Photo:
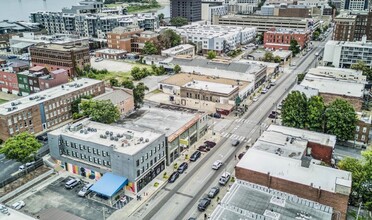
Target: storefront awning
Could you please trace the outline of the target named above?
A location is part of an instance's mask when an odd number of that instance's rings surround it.
[[[110,173],[105,173],[91,188],[90,190],[98,194],[105,195],[103,196],[111,197],[114,195],[126,185],[128,184],[128,180],[127,178]]]

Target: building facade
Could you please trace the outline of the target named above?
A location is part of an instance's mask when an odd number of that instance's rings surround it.
[[[337,16],[334,20],[335,22],[332,39],[338,41],[361,41],[364,35],[366,36],[368,41],[372,39],[372,12],[366,11],[352,11],[345,14],[341,14]]]
[[[224,1],[214,1],[216,2],[208,1],[202,1],[201,10],[201,19],[204,21],[208,21],[212,23],[213,23],[213,20],[214,16],[220,16],[227,15],[228,13],[228,5],[223,2]]]
[[[184,56],[189,56],[194,57],[195,55],[195,46],[188,44],[182,44],[177,46],[164,50],[161,51],[161,56],[166,57]]]
[[[200,21],[201,19],[201,4],[202,6],[201,0],[171,0],[170,3],[170,12],[171,18],[178,17],[182,17],[186,18],[190,22]]]
[[[289,50],[291,40],[293,39],[296,40],[301,50],[306,47],[309,42],[310,42],[311,36],[311,32],[308,30],[301,30],[287,29],[273,28],[268,31],[264,33],[264,47],[267,48],[276,50],[281,49],[285,50]]]
[[[356,126],[355,133],[354,141],[364,144],[366,146],[369,142],[369,136],[371,128],[371,122],[372,118],[370,114],[369,113],[359,112],[357,114],[357,122]]]
[[[369,1],[367,0],[341,0],[341,9],[349,10],[353,11],[354,10],[367,10],[369,6]]]
[[[97,80],[82,78],[82,79],[56,87],[42,91],[34,95],[22,98],[15,101],[5,103],[0,105],[0,126],[7,129],[0,129],[0,139],[5,140],[10,137],[18,134],[22,132],[28,132],[32,134],[39,134],[60,126],[71,121],[72,119],[72,112],[71,108],[72,102],[80,97],[87,95],[97,96],[101,94],[105,91],[103,82]]]
[[[139,192],[159,174],[165,169],[165,138],[164,134],[148,131],[140,132],[119,127],[94,122],[87,120],[68,125],[48,133],[48,141],[51,155],[65,170],[88,178],[99,179],[104,173],[109,172],[128,178],[129,182],[125,189],[135,193]]]
[[[32,66],[44,66],[50,71],[62,69],[66,70],[69,76],[71,77],[75,76],[76,68],[82,69],[86,66],[90,66],[89,46],[67,46],[55,44],[45,44],[47,45],[34,46],[30,47],[30,53]]]
[[[97,100],[108,100],[110,101],[117,107],[121,117],[124,117],[130,113],[134,111],[135,108],[133,95],[133,91],[129,89],[123,88],[115,88],[111,89],[108,89],[104,94],[97,96],[92,99]]]
[[[19,94],[18,80],[16,72],[11,68],[4,68],[0,69],[0,89],[3,93],[4,92],[11,94]]]

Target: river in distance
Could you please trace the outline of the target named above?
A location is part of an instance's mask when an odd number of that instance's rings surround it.
[[[29,21],[29,17],[31,12],[44,11],[61,11],[62,8],[66,7],[70,7],[73,5],[77,5],[80,0],[0,0],[0,21],[4,20],[15,21]],[[164,17],[169,17],[170,9],[169,5],[165,5],[160,9],[155,12],[162,13],[166,16]]]

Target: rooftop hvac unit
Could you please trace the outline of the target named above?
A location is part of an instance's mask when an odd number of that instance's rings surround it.
[[[113,136],[112,136],[110,136],[110,140],[112,140],[113,142],[114,138]]]
[[[105,134],[108,135],[111,133],[108,131],[106,131]]]

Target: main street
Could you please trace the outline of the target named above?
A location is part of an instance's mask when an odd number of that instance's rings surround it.
[[[296,79],[296,74],[305,72],[309,68],[315,66],[316,58],[315,53],[322,50],[326,41],[321,43],[317,46],[305,56],[300,58],[297,62],[298,66],[294,67],[292,71],[283,74],[281,78],[277,80],[276,85],[266,94],[262,95],[258,101],[252,104],[243,117],[232,122],[225,130],[228,135],[222,138],[215,148],[201,158],[196,162],[189,163],[189,167],[186,174],[182,174],[176,182],[172,184],[168,184],[153,197],[150,201],[145,204],[135,213],[131,217],[131,219],[186,219],[190,217],[198,217],[204,214],[197,210],[198,201],[205,195],[212,186],[218,185],[218,180],[221,174],[225,171],[232,173],[237,162],[233,157],[246,148],[247,142],[243,142],[236,147],[231,146],[231,139],[228,138],[233,135],[243,136],[247,138],[248,142],[253,143],[259,136],[261,131],[266,128],[261,125],[266,120],[268,115],[295,83]],[[211,169],[212,163],[217,160],[224,161],[224,166],[217,171]]]

